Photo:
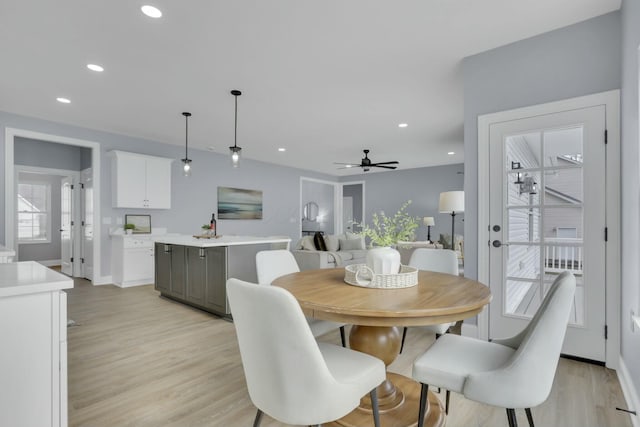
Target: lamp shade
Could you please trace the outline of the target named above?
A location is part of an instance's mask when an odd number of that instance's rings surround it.
[[[439,209],[440,213],[464,212],[464,191],[450,191],[446,192],[440,193],[439,204]]]
[[[426,226],[435,226],[434,217],[424,217],[423,220],[423,224]]]

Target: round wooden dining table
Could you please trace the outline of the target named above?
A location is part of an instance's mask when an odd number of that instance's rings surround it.
[[[390,289],[368,288],[348,284],[344,281],[345,273],[344,267],[331,269],[308,270],[279,277],[271,284],[289,290],[298,301],[306,316],[353,325],[349,337],[349,344],[352,349],[364,352],[379,358],[388,366],[396,359],[400,351],[401,337],[399,327],[439,324],[462,320],[478,314],[491,300],[491,293],[488,287],[474,280],[452,275],[427,271],[418,271],[418,285],[406,288]],[[377,388],[381,422],[386,427],[405,427],[417,425],[420,387],[413,379],[387,371],[387,379]],[[360,406],[335,424],[342,426],[359,427],[373,425],[369,396],[362,398]],[[445,422],[444,408],[436,395],[429,390],[428,407],[425,417],[425,426],[442,426]]]

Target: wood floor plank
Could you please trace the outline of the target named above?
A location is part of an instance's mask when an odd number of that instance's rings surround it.
[[[93,287],[85,280],[75,280],[76,287],[68,292],[68,316],[77,323],[68,329],[69,415],[70,427],[219,427],[252,426],[256,410],[248,396],[233,324],[214,316],[158,296],[151,285],[123,289],[109,285]],[[561,358],[551,395],[543,405],[532,410],[537,426],[595,427],[600,426],[631,427],[628,415],[615,410],[615,406],[626,406],[614,371],[601,367]],[[452,393],[450,415],[447,420],[448,427],[490,427],[507,425],[505,410],[470,401]],[[410,375],[412,361],[433,342],[433,337],[419,328],[409,328],[403,354],[389,367],[392,372]],[[262,427],[280,427],[285,425],[265,416]],[[320,339],[339,344],[339,335],[332,332]],[[528,425],[524,411],[517,411],[519,425]]]

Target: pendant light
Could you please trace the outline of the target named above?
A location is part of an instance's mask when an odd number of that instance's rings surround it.
[[[190,164],[192,160],[188,158],[188,118],[192,114],[188,112],[183,112],[182,114],[185,118],[185,158],[180,160],[184,163],[183,170],[183,175],[187,177],[191,176],[191,168]]]
[[[235,117],[234,140],[234,146],[229,147],[233,167],[236,168],[239,166],[240,156],[242,148],[237,146],[237,106],[238,98],[242,93],[238,90],[232,90],[231,93],[235,98]]]

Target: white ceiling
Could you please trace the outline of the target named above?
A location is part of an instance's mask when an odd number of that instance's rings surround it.
[[[333,162],[360,162],[362,149],[369,148],[373,162],[399,160],[401,169],[463,162],[463,97],[461,61],[464,57],[594,17],[620,8],[620,0],[327,0],[319,1],[297,0],[178,0],[121,0],[99,1],[75,0],[1,0],[0,5],[0,110],[184,146],[184,111],[191,111],[189,145],[226,154],[233,141],[233,88],[244,91],[239,98],[238,141],[245,157],[337,175],[361,173],[360,169],[337,170]],[[165,14],[155,21],[139,12],[142,4],[154,4]],[[99,74],[86,70],[86,63],[102,64],[106,70]],[[59,95],[73,101],[66,106],[55,101]],[[404,122],[410,126],[402,130],[397,125]],[[284,154],[277,151],[278,146],[288,149]]]

